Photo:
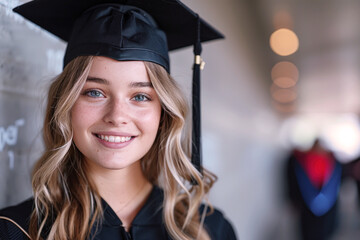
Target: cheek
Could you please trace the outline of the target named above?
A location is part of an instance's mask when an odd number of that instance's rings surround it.
[[[76,102],[71,111],[71,121],[74,132],[76,132],[77,129],[80,129],[88,126],[91,122],[93,118],[92,113],[93,115],[94,111],[92,111],[87,107],[82,104]]]
[[[83,114],[81,113],[81,109],[78,104],[75,104],[72,109],[71,112],[71,123],[74,131],[75,131],[82,125],[78,124],[81,123],[83,119]]]
[[[159,127],[160,120],[161,114],[161,107],[159,106],[157,106],[152,109],[148,111],[140,112],[139,112],[137,117],[138,123],[140,123],[141,124],[143,129],[149,132],[156,134]]]
[[[161,107],[159,103],[159,106],[156,107],[150,119],[149,120],[149,125],[155,126],[153,128],[153,129],[156,133],[157,131],[158,130],[161,116]]]

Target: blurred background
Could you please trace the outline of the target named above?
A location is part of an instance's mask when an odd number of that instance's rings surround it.
[[[203,59],[207,63],[202,73],[202,121],[204,166],[220,177],[209,196],[212,203],[224,212],[235,228],[240,240],[293,240],[302,239],[300,220],[303,209],[292,203],[288,198],[289,182],[286,173],[289,156],[294,152],[307,153],[316,139],[320,139],[323,146],[328,152],[328,170],[324,178],[323,187],[329,182],[335,168],[334,160],[341,165],[341,178],[335,188],[336,224],[332,226],[333,233],[322,239],[341,240],[358,239],[360,232],[360,217],[358,183],[360,176],[358,160],[360,153],[360,126],[359,122],[360,102],[360,33],[358,26],[360,19],[360,0],[183,0],[183,2],[223,33],[227,38],[203,44]],[[47,88],[51,79],[61,72],[65,43],[15,14],[10,9],[28,0],[0,0],[0,208],[17,203],[31,195],[30,175],[31,167],[42,152],[41,129]],[[180,83],[188,98],[191,92],[192,49],[188,48],[171,53],[171,69],[173,77]],[[315,170],[323,171],[318,165]]]

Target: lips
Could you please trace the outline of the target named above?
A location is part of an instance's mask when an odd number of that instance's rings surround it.
[[[96,136],[97,137],[107,142],[114,143],[124,143],[129,141],[134,137],[128,136],[123,136],[109,135],[99,134],[95,134]]]

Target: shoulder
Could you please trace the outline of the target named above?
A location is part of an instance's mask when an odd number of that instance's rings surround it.
[[[205,207],[205,205],[201,205],[199,209],[200,217],[206,210],[206,216],[204,222],[204,226],[207,232],[209,233],[212,240],[235,240],[237,239],[233,228],[230,222],[229,222],[221,211],[215,208],[211,211],[208,207]],[[163,224],[163,219],[160,211],[156,211],[156,209],[160,209],[163,204],[164,193],[162,189],[155,186],[153,191],[150,196],[147,202],[143,208],[133,222],[141,223],[139,219],[148,219],[147,222],[149,222],[149,216],[152,216],[150,221],[152,224],[156,222]]]
[[[22,226],[26,226],[23,224],[27,223],[27,219],[29,219],[33,209],[34,205],[34,200],[31,198],[30,198],[16,205],[5,208],[0,210],[0,216],[2,216],[7,217],[12,219],[18,223],[24,225]]]
[[[225,217],[223,213],[219,210],[215,208],[212,212],[208,208],[207,213],[204,224],[207,231],[211,236],[211,239],[216,240],[220,239],[235,240],[237,239],[233,228],[231,224]],[[202,207],[200,209],[202,213],[204,210],[204,206],[200,206]]]
[[[29,199],[23,202],[22,202],[17,205],[11,206],[0,210],[0,239],[23,239],[19,236],[24,236],[24,240],[26,237],[21,229],[27,231],[28,229],[31,212],[32,212],[34,203],[33,199]]]

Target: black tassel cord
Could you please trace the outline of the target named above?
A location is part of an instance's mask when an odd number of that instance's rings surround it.
[[[194,45],[194,50],[195,60],[193,68],[193,74],[192,97],[192,118],[193,122],[192,129],[192,163],[197,170],[202,174],[202,169],[201,165],[202,161],[201,135],[201,106],[200,97],[201,99],[200,90],[200,74],[202,61],[200,55],[202,50],[200,36],[200,19],[198,16],[197,21],[197,30],[196,28],[197,33],[196,42]]]

